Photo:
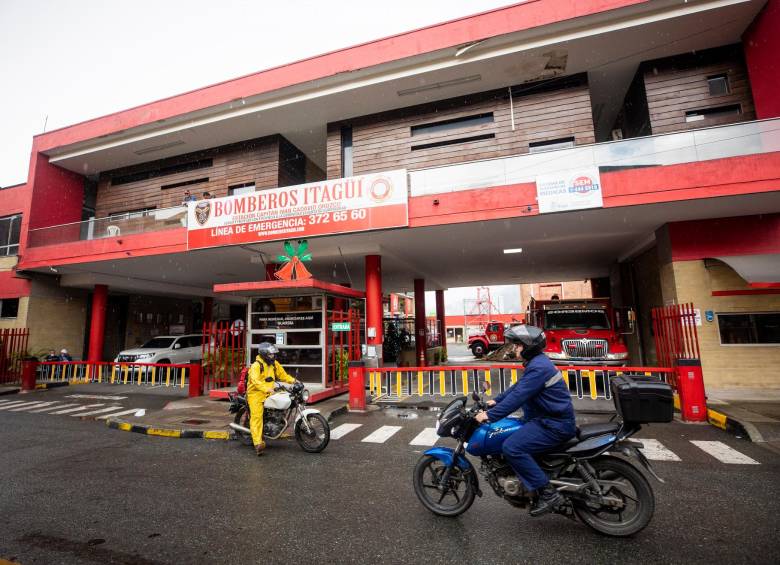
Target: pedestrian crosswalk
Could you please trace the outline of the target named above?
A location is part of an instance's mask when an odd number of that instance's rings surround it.
[[[17,398],[0,399],[0,410],[9,413],[20,413],[66,416],[77,418],[84,417],[99,420],[104,420],[116,416],[125,416],[138,413],[144,409],[140,408],[131,408],[111,403],[83,403],[59,401],[21,400]]]
[[[407,434],[403,434],[404,426],[383,425],[369,431],[363,424],[355,423],[343,423],[335,426],[331,429],[331,440],[345,440],[354,439],[360,443],[369,443],[378,444],[407,442],[409,435],[417,430],[411,431]],[[708,441],[682,440],[685,446],[691,445],[696,447],[695,452],[701,452],[723,463],[756,465],[760,462],[719,441]],[[668,462],[681,462],[685,459],[657,439],[649,438],[632,438],[632,440],[642,443],[641,451],[648,460]],[[414,447],[433,447],[441,438],[437,435],[434,427],[425,427],[410,440],[407,445]],[[405,440],[398,439],[400,435],[405,435]],[[689,460],[694,457],[684,457]]]

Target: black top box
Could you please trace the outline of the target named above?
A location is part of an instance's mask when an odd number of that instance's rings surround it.
[[[659,423],[672,422],[674,407],[672,387],[655,377],[622,375],[611,378],[611,388],[614,402],[617,412],[624,422],[639,423]]]

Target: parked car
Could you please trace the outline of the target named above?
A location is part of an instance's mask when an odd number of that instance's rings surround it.
[[[176,336],[158,336],[148,341],[140,347],[121,351],[116,358],[114,362],[123,363],[150,363],[171,364],[188,363],[192,360],[200,359],[202,355],[201,350],[204,337],[200,333]]]

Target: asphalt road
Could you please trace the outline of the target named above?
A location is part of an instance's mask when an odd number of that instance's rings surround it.
[[[0,557],[21,563],[106,563],[137,564],[318,562],[323,563],[608,563],[776,563],[780,550],[777,523],[780,495],[780,455],[710,427],[672,424],[643,429],[642,437],[656,439],[681,460],[654,463],[667,484],[654,483],[658,506],[651,526],[632,539],[609,539],[591,532],[583,525],[555,515],[534,520],[487,492],[460,519],[442,519],[427,512],[416,499],[411,486],[411,470],[424,447],[409,445],[422,429],[432,426],[434,414],[422,412],[347,414],[332,424],[357,423],[360,427],[336,440],[320,455],[307,455],[292,441],[273,442],[262,459],[236,442],[160,438],[111,430],[99,422],[70,417],[3,410],[0,414],[0,510]],[[692,444],[690,440],[721,441],[759,464],[725,464]],[[384,425],[401,428],[381,445],[361,440]]]

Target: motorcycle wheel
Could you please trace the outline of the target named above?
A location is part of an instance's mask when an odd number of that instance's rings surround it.
[[[309,427],[309,432],[303,424],[303,419],[298,420],[295,427],[295,436],[296,440],[302,449],[309,453],[318,453],[323,451],[329,443],[330,437],[330,429],[327,421],[321,414],[307,414],[305,417]]]
[[[250,417],[249,412],[245,408],[241,408],[236,414],[233,422],[244,427],[249,428],[249,423]],[[233,430],[235,437],[245,445],[253,445],[251,435],[237,430]]]
[[[443,491],[439,487],[442,476],[446,469],[446,464],[433,456],[428,455],[421,457],[414,469],[413,480],[415,493],[422,504],[430,511],[437,515],[447,517],[455,517],[466,511],[472,504],[475,498],[475,492],[473,484],[459,467],[454,467],[450,476],[449,483]]]
[[[596,472],[595,477],[599,481],[603,480],[618,484],[621,486],[609,486],[603,495],[621,498],[625,506],[619,509],[600,506],[580,500],[573,499],[574,513],[587,525],[599,533],[615,537],[623,537],[636,534],[648,525],[654,513],[655,501],[652,488],[643,474],[628,462],[612,457],[603,457],[590,462]]]

